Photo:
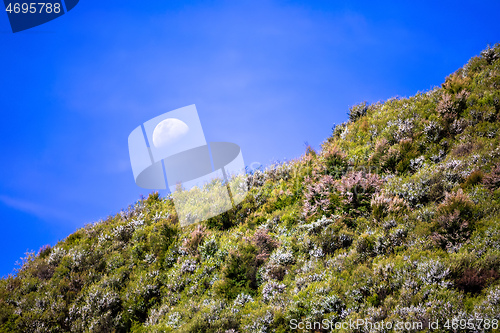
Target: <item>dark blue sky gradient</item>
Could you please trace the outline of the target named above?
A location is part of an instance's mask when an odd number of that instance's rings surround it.
[[[256,161],[266,165],[275,160],[292,159],[303,154],[305,140],[317,148],[330,135],[333,124],[346,121],[348,107],[365,100],[374,102],[396,96],[409,96],[437,85],[486,46],[500,41],[499,1],[421,1],[403,5],[379,1],[339,2],[335,1],[110,1],[82,0],[71,12],[42,26],[15,34],[11,34],[6,13],[0,13],[0,61],[2,68],[0,83],[0,154],[0,221],[3,231],[0,235],[0,275],[7,275],[26,250],[37,250],[44,244],[54,244],[85,224],[118,212],[149,192],[135,186],[129,162],[127,136],[136,126],[162,113],[195,103],[208,141],[229,141],[241,145],[246,165]]]

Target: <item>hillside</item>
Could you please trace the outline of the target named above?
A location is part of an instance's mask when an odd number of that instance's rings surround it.
[[[382,103],[356,105],[349,110],[349,121],[336,126],[318,153],[310,148],[298,159],[255,172],[248,178],[249,195],[237,208],[202,223],[180,229],[171,199],[152,194],[117,214],[78,230],[53,247],[47,246],[27,256],[16,274],[0,281],[0,332],[289,332],[302,321],[304,331],[329,331],[325,325],[310,330],[306,323],[342,324],[364,319],[369,324],[387,325],[382,331],[396,330],[397,323],[411,323],[410,331],[420,331],[438,320],[441,331],[490,331],[500,317],[500,43],[471,59],[464,67],[447,77],[442,87],[407,98],[394,98]],[[343,325],[338,331],[371,331],[369,326]]]

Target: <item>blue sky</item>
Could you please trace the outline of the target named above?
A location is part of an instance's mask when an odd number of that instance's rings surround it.
[[[25,32],[11,34],[6,13],[0,13],[0,61],[2,68],[0,83],[0,152],[2,156],[0,190],[0,275],[11,273],[15,263],[28,249],[37,251],[44,243],[53,245],[83,225],[116,213],[149,192],[135,186],[128,156],[127,136],[136,126],[162,113],[195,103],[208,141],[228,141],[240,144],[247,166],[254,161],[267,165],[274,160],[292,159],[303,154],[305,140],[316,148],[330,135],[333,124],[346,121],[348,107],[363,101],[374,102],[396,96],[409,96],[437,85],[486,46],[500,41],[500,27],[497,16],[500,11],[499,1],[422,1],[399,5],[381,1],[161,1],[145,0],[133,2],[82,0],[72,11],[53,21]]]

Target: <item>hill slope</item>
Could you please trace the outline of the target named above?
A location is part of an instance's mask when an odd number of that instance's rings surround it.
[[[171,199],[152,194],[112,217],[84,227],[53,247],[42,248],[38,254],[29,254],[17,274],[0,281],[0,332],[287,332],[302,320],[307,332],[307,322],[340,323],[363,319],[373,323],[412,323],[414,332],[438,319],[441,330],[448,331],[445,320],[465,320],[478,331],[487,331],[500,316],[500,45],[487,49],[449,77],[440,88],[408,98],[394,98],[382,103],[357,105],[349,110],[349,122],[336,126],[319,153],[310,149],[299,159],[254,173],[249,179],[250,190],[247,199],[235,209],[197,225],[180,229]],[[343,331],[357,331],[352,326],[344,325]],[[369,331],[367,326],[359,326],[358,331]],[[459,330],[465,322],[456,321]]]

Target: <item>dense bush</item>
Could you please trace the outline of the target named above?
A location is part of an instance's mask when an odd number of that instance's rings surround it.
[[[360,118],[366,114],[368,109],[368,106],[366,102],[363,102],[363,103],[356,105],[350,108],[349,110],[348,117],[349,115],[349,120],[353,122]]]
[[[335,127],[332,135],[317,152],[309,148],[301,158],[254,171],[245,179],[250,191],[244,201],[229,211],[198,224],[181,228],[171,197],[161,198],[156,192],[140,200],[118,214],[80,229],[57,244],[27,254],[16,273],[0,280],[0,332],[289,332],[291,320],[345,322],[361,319],[376,322],[410,321],[426,325],[433,320],[500,320],[500,44],[469,60],[466,66],[447,77],[443,86],[408,98],[394,98],[382,103],[356,105],[349,110],[349,121]],[[328,331],[306,327],[307,332]]]

